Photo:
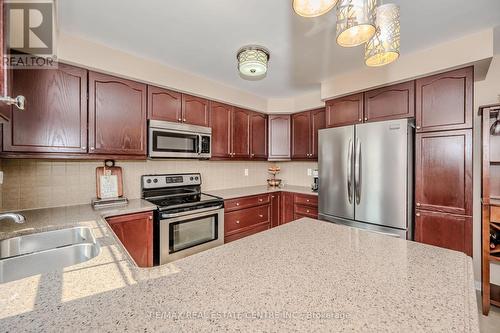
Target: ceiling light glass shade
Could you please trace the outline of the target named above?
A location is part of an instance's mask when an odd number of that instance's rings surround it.
[[[337,4],[339,0],[293,0],[293,8],[296,13],[301,16],[306,17],[316,17],[324,14],[331,10]]]
[[[398,59],[400,52],[400,13],[399,6],[395,4],[386,4],[379,6],[376,10],[376,33],[365,46],[365,62],[367,66],[376,67],[388,64]]]
[[[266,76],[268,68],[268,63],[270,56],[269,51],[262,47],[258,46],[247,46],[240,49],[237,54],[238,65],[238,69],[242,78],[250,80],[258,80],[263,78]]]
[[[347,47],[352,47],[360,45],[371,39],[375,33],[375,12],[376,0],[340,0],[340,1],[337,7],[337,42],[340,46]]]

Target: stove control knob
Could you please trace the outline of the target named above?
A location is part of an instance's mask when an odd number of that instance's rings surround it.
[[[146,183],[147,182],[149,184],[153,181],[151,179],[147,179]]]
[[[190,177],[190,181],[193,181],[194,178],[192,177]]]
[[[153,181],[155,184],[158,183],[158,179],[155,178]]]
[[[198,180],[200,178],[197,176],[196,175],[195,180]]]

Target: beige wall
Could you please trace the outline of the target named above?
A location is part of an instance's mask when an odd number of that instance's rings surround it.
[[[94,161],[71,161],[17,160],[1,160],[0,168],[4,171],[4,183],[0,188],[0,210],[6,211],[78,204],[88,204],[95,195],[95,170],[97,166],[102,166],[102,162]],[[149,160],[147,161],[126,161],[116,163],[123,168],[124,180],[124,190],[126,197],[131,198],[140,198],[140,176],[146,174],[193,172],[201,172],[203,183],[202,187],[203,191],[218,189],[259,185],[264,185],[268,177],[267,168],[273,163],[267,162],[237,162],[182,160]],[[314,169],[318,164],[311,162],[281,162],[279,164],[283,171],[279,176],[285,184],[310,186],[312,178],[306,174],[308,168]],[[248,176],[244,176],[244,169],[248,169]]]
[[[476,281],[480,281],[481,277],[480,273],[481,261],[481,205],[480,199],[481,195],[481,119],[477,114],[478,106],[500,102],[500,54],[496,54],[491,64],[490,69],[485,80],[475,83],[475,104],[474,111],[475,113],[474,126],[474,213],[473,222],[474,220],[474,257],[475,277]],[[500,285],[500,264],[491,264],[491,276],[494,283]]]

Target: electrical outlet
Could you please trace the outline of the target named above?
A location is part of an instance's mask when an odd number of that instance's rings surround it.
[[[247,176],[249,175],[249,170],[248,169],[244,169],[244,175]]]
[[[307,174],[308,176],[312,176],[312,169],[310,168],[307,169]]]
[[[0,171],[0,185],[4,184],[3,183],[4,178],[4,174],[3,171]]]

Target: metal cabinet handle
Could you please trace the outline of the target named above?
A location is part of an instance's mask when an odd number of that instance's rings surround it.
[[[186,122],[186,118],[185,119],[184,117],[183,122]]]
[[[90,147],[90,150],[95,150],[95,148],[94,147]]]
[[[262,218],[264,216],[261,214],[259,214],[259,217]]]
[[[307,198],[306,202],[310,202],[309,198],[308,200]]]
[[[422,205],[420,203],[416,203],[416,206],[419,207]]]
[[[368,118],[366,117],[363,119],[366,121],[368,121]]]
[[[182,122],[182,118],[178,118],[178,122]]]
[[[419,130],[421,129],[421,126],[416,126],[416,129]]]
[[[361,142],[358,138],[357,141],[356,147],[355,162],[355,168],[354,172],[355,190],[356,203],[359,205],[361,200]]]
[[[259,198],[259,202],[262,202],[264,200],[261,198]]]
[[[348,144],[348,148],[347,169],[347,188],[348,200],[351,205],[352,203],[352,180],[352,161],[353,147],[353,143],[351,139],[350,139]]]
[[[238,220],[235,222],[238,224],[241,222]]]
[[[16,106],[17,109],[21,110],[25,110],[25,107],[26,99],[24,96],[20,95],[14,98],[13,98],[9,96],[0,97],[0,102],[2,102],[8,105],[12,105]]]
[[[310,210],[306,210],[307,213],[310,213]]]
[[[416,216],[419,217],[421,216],[420,213],[416,213]]]
[[[236,206],[239,206],[240,204],[241,203],[236,203]]]
[[[362,118],[359,118],[358,121],[361,122],[362,122]]]

